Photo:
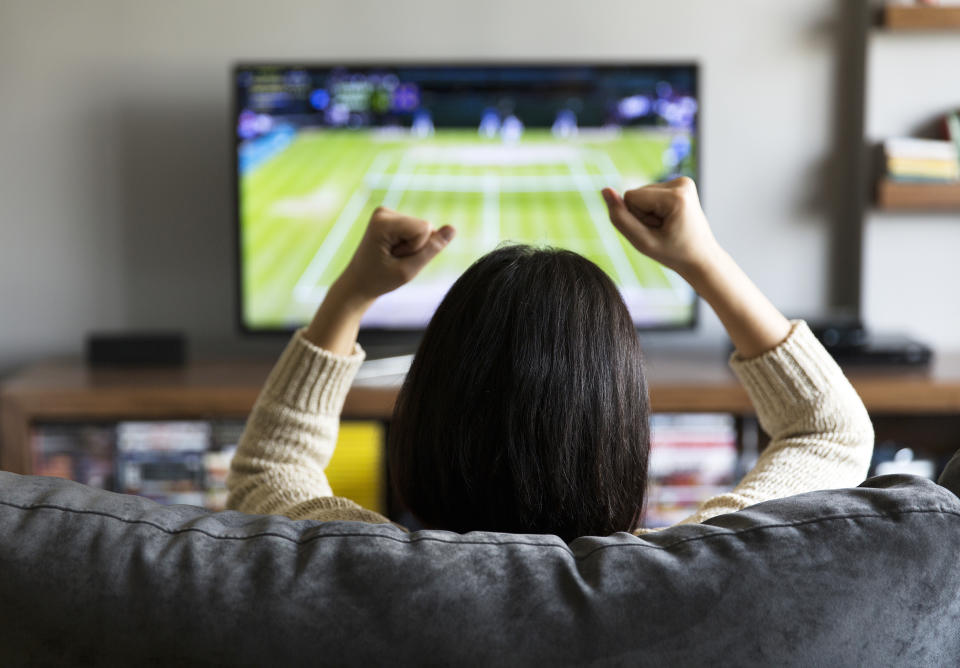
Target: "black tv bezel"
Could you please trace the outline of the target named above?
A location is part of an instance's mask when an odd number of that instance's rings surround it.
[[[239,61],[234,63],[230,71],[231,118],[229,125],[231,137],[232,191],[232,223],[234,242],[235,316],[239,331],[245,336],[260,338],[288,337],[300,327],[279,328],[249,327],[244,318],[244,306],[242,240],[240,211],[239,142],[235,125],[240,112],[237,78],[240,71],[254,68],[303,69],[340,67],[361,69],[374,68],[430,67],[614,67],[687,68],[694,70],[693,91],[697,102],[694,179],[700,192],[702,188],[701,122],[703,105],[701,93],[699,61],[651,61],[587,60],[574,61],[556,60],[451,60],[442,62],[434,60],[329,61],[281,61],[261,62]],[[396,328],[362,327],[359,334],[361,343],[367,345],[397,344],[402,346],[417,343],[427,324],[419,328]],[[695,331],[700,323],[700,298],[694,295],[689,324],[636,325],[638,333]]]

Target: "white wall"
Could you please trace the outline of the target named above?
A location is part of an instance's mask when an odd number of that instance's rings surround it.
[[[864,232],[864,315],[876,328],[909,333],[942,349],[960,349],[960,216],[956,213],[894,213],[873,210],[866,217]],[[935,33],[902,33],[878,30],[871,32],[868,47],[866,126],[869,142],[880,143],[889,136],[931,135],[930,124],[946,111],[960,109],[960,40],[955,32]]]
[[[831,302],[831,290],[846,277],[827,275],[834,243],[838,190],[836,101],[837,53],[844,40],[837,23],[842,0],[707,0],[584,2],[580,0],[490,0],[486,3],[422,0],[400,2],[288,0],[259,1],[2,0],[0,8],[0,371],[52,354],[77,354],[88,330],[161,327],[185,330],[200,352],[276,351],[279,341],[257,345],[235,335],[231,202],[228,67],[236,60],[306,59],[695,59],[702,64],[703,197],[718,236],[780,307],[792,313],[818,313]],[[719,325],[708,313],[700,333],[679,338],[719,341]]]

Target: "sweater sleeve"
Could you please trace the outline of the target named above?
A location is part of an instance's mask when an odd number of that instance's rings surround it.
[[[340,413],[351,383],[365,355],[359,344],[349,356],[335,355],[305,340],[302,329],[295,334],[271,372],[249,416],[228,476],[228,508],[259,514],[280,514],[296,519],[345,520],[372,522],[388,522],[386,518],[347,499],[334,496],[324,471],[333,454],[337,439]]]
[[[763,501],[815,490],[855,486],[864,480],[869,468],[874,441],[872,424],[862,401],[837,364],[814,336],[804,321],[795,321],[787,338],[775,348],[755,358],[745,359],[736,354],[731,357],[731,367],[745,387],[755,408],[760,425],[772,439],[754,467],[731,492],[710,498],[682,523],[698,523],[717,515],[736,511]]]

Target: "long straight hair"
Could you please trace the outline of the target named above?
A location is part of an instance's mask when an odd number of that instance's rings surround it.
[[[640,521],[645,495],[649,449],[649,407],[640,345],[632,319],[615,285],[597,265],[571,251],[515,245],[500,248],[479,259],[453,284],[428,326],[398,398],[387,442],[390,478],[404,505],[427,526],[462,532],[474,530],[555,534],[568,541],[582,535],[602,535],[634,529]]]

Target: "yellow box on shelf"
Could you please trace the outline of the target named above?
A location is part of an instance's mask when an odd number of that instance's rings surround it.
[[[328,480],[335,495],[348,498],[367,509],[384,514],[386,510],[385,451],[385,429],[383,423],[378,421],[342,421],[340,428],[337,445],[333,456],[326,470]]]

